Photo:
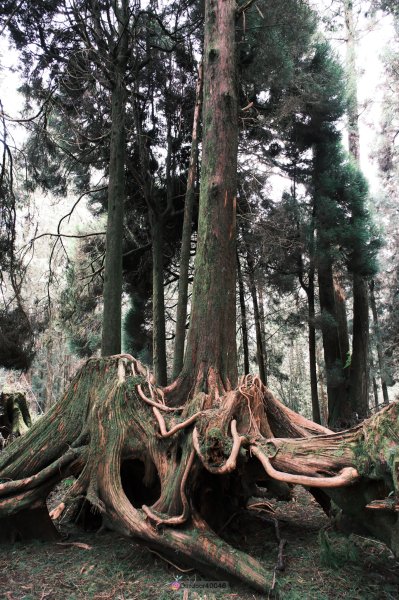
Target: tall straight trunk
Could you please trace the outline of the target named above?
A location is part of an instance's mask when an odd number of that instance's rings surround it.
[[[316,341],[316,361],[318,382],[320,391],[319,395],[320,401],[320,406],[322,421],[322,425],[326,426],[328,422],[328,399],[325,392],[324,382],[324,378],[322,366],[321,353]]]
[[[350,374],[351,378],[351,403],[359,418],[365,418],[368,414],[369,380],[369,308],[368,285],[364,277],[354,272],[353,277],[353,334],[351,368]],[[347,88],[348,92],[347,106],[349,151],[358,166],[360,162],[360,146],[358,120],[358,99],[356,61],[356,32],[353,15],[353,0],[344,0],[344,7],[346,31],[346,46]],[[352,206],[352,218],[356,219],[356,212]]]
[[[378,388],[376,379],[373,373],[372,378],[373,393],[374,399],[374,407],[376,411],[377,411],[379,407]],[[370,360],[371,368],[374,372],[374,363],[372,357],[370,357]]]
[[[165,319],[164,284],[163,255],[163,223],[162,216],[157,212],[151,212],[152,261],[153,288],[152,301],[153,323],[153,360],[155,376],[159,385],[165,386],[167,382],[166,336]]]
[[[248,274],[249,286],[253,304],[254,317],[256,338],[257,360],[260,379],[264,383],[266,383],[266,378],[264,354],[263,345],[261,323],[257,293],[254,272],[254,262],[248,246],[247,248],[247,254]]]
[[[137,133],[140,163],[142,192],[147,206],[151,233],[152,257],[152,305],[153,327],[152,337],[153,357],[153,368],[159,385],[167,385],[166,337],[165,314],[163,256],[163,222],[164,218],[160,199],[154,187],[150,173],[149,160],[149,153],[146,136],[142,128],[142,118],[136,103],[134,114]],[[170,193],[170,186],[167,191],[168,197]],[[170,157],[167,157],[166,161],[170,163]]]
[[[125,128],[126,94],[124,79],[128,41],[127,24],[128,14],[127,9],[128,1],[124,0],[124,19],[121,23],[121,36],[118,48],[118,57],[115,64],[114,81],[111,102],[111,126],[109,172],[108,195],[108,213],[106,235],[106,251],[103,294],[104,300],[101,352],[103,356],[121,353],[121,311],[122,289],[122,256],[123,218],[125,194]]]
[[[347,389],[344,372],[344,360],[341,354],[339,335],[338,331],[333,274],[331,259],[327,256],[319,256],[318,263],[318,274],[319,296],[322,319],[322,329],[324,356],[326,368],[327,380],[328,408],[328,420],[329,426],[333,428],[345,426],[351,422],[352,418],[352,411],[347,396]]]
[[[173,379],[177,378],[183,366],[187,312],[189,273],[189,268],[191,244],[192,219],[195,196],[195,191],[198,168],[198,150],[199,128],[201,118],[203,69],[201,64],[199,68],[196,92],[196,100],[194,114],[190,157],[185,200],[179,274],[178,294],[173,365]]]
[[[389,405],[389,397],[386,380],[385,362],[384,360],[383,353],[380,340],[380,332],[378,315],[375,296],[374,292],[375,284],[373,279],[370,283],[370,302],[373,318],[376,340],[377,355],[381,381],[381,385],[383,396],[383,401],[385,405]]]
[[[337,323],[341,357],[345,365],[350,354],[350,348],[347,319],[346,300],[345,293],[343,289],[336,273],[334,273],[334,289],[335,303],[337,319]]]
[[[360,419],[367,418],[369,411],[369,311],[368,288],[367,281],[360,275],[355,273],[353,276],[353,341],[351,365],[351,404]]]
[[[307,288],[308,310],[308,341],[309,357],[310,379],[311,391],[312,413],[313,420],[317,423],[321,424],[321,418],[318,394],[317,373],[316,346],[315,310],[315,296],[314,273],[314,269],[311,269],[309,273],[309,280]]]
[[[309,363],[312,411],[312,417],[315,422],[321,424],[320,406],[319,402],[318,391],[317,364],[316,333],[315,320],[316,316],[315,309],[315,251],[316,247],[315,238],[315,220],[316,208],[314,203],[313,207],[310,233],[309,254],[310,262],[308,270],[308,282],[306,283],[304,279],[302,254],[298,254],[298,272],[300,284],[307,296],[308,304],[308,339]]]
[[[54,395],[53,391],[54,383],[54,371],[53,354],[54,350],[53,345],[53,340],[51,336],[46,343],[46,378],[45,395],[44,412],[46,412],[50,409],[54,402]]]
[[[245,294],[244,285],[241,266],[239,256],[237,251],[237,270],[239,289],[240,310],[241,314],[242,338],[243,347],[244,363],[244,374],[249,374],[249,352],[248,339],[247,318],[246,311]]]
[[[378,388],[375,377],[373,375],[372,381],[373,379],[373,384],[374,402],[375,408],[377,411],[379,406],[378,393]]]
[[[259,313],[260,322],[261,328],[261,335],[263,354],[263,359],[265,375],[265,380],[264,382],[266,386],[268,382],[268,355],[266,342],[265,321],[265,316],[263,296],[263,291],[261,286],[259,286],[258,289]]]
[[[234,0],[206,0],[205,9],[203,138],[197,252],[190,327],[182,374],[190,379],[194,378],[197,389],[208,390],[228,389],[237,384],[236,317],[236,281],[234,264],[236,260],[236,215],[238,124],[236,77],[235,38],[236,6]]]

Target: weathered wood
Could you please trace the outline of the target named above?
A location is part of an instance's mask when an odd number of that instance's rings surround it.
[[[398,551],[397,511],[387,509],[392,493],[397,491],[397,437],[399,405],[393,404],[359,426],[346,432],[334,433],[297,415],[284,406],[267,390],[258,377],[245,376],[236,390],[225,393],[212,403],[208,394],[197,393],[180,407],[171,407],[164,391],[156,387],[154,380],[139,362],[126,354],[106,359],[91,359],[79,371],[62,399],[25,434],[6,447],[0,455],[0,526],[9,538],[40,534],[33,524],[51,489],[64,478],[73,475],[77,478],[63,500],[64,505],[52,515],[57,518],[73,502],[83,497],[105,517],[107,525],[127,536],[134,537],[163,555],[177,557],[183,564],[193,564],[213,575],[216,570],[241,579],[256,589],[265,590],[270,584],[270,577],[261,563],[233,549],[212,532],[227,528],[232,515],[246,505],[261,480],[264,487],[276,471],[288,474],[286,479],[320,487],[342,508],[346,519],[382,539]],[[273,468],[266,476],[258,456],[265,456]],[[24,525],[16,528],[21,513]],[[274,438],[275,428],[283,438]]]

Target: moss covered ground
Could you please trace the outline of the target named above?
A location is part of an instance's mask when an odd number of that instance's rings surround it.
[[[204,580],[197,572],[184,573],[141,546],[110,532],[99,534],[84,532],[68,525],[62,525],[64,540],[58,543],[20,542],[10,546],[0,546],[0,598],[12,600],[164,600],[184,598],[184,600],[259,600],[263,598],[279,598],[285,600],[350,600],[399,599],[399,564],[383,544],[357,536],[346,537],[328,529],[328,520],[309,494],[297,487],[293,503],[271,502],[279,521],[281,537],[287,540],[285,548],[285,571],[276,573],[276,585],[274,591],[266,590],[264,595],[258,594],[241,585],[230,582],[228,590],[218,592],[189,590],[184,596],[183,583]],[[229,540],[236,546],[263,560],[270,569],[271,581],[277,556],[277,545],[273,524],[255,517],[238,514],[230,523]]]

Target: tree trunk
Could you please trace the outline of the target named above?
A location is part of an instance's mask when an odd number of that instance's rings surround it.
[[[212,387],[221,392],[235,386],[237,381],[236,332],[236,280],[235,276],[236,248],[236,212],[238,124],[235,41],[235,3],[231,0],[207,0],[205,7],[203,122],[203,137],[197,250],[191,312],[191,320],[181,378],[193,381],[197,389],[206,392]]]
[[[318,395],[317,372],[316,349],[316,339],[315,316],[315,300],[314,277],[314,271],[309,273],[309,280],[307,293],[308,305],[308,338],[309,360],[311,392],[312,412],[313,420],[317,423],[321,424],[320,409]]]
[[[340,354],[345,365],[350,356],[350,349],[347,318],[346,300],[344,291],[338,278],[336,272],[333,276],[334,282],[334,289],[335,303],[340,350]]]
[[[155,188],[149,165],[149,151],[145,134],[142,127],[142,116],[136,103],[134,112],[138,141],[140,163],[141,185],[144,198],[147,206],[151,233],[152,255],[152,299],[153,329],[152,333],[153,365],[155,373],[160,385],[167,385],[166,339],[165,314],[163,256],[163,223],[165,214],[162,208],[158,194]],[[135,94],[139,95],[138,89]]]
[[[259,284],[258,290],[259,312],[260,323],[261,329],[261,335],[263,355],[264,375],[265,378],[264,383],[267,387],[268,381],[268,354],[266,342],[265,321],[265,315],[263,297],[263,291],[261,286]]]
[[[374,400],[375,410],[377,411],[379,408],[378,389],[377,383],[375,378],[373,375],[373,386]]]
[[[163,220],[159,211],[153,211],[150,216],[151,222],[152,254],[152,265],[153,285],[152,302],[153,324],[153,361],[155,377],[160,385],[165,386],[167,382],[166,336],[165,319],[164,284],[163,253]]]
[[[259,374],[261,381],[265,384],[266,377],[264,356],[261,323],[255,279],[254,274],[254,262],[249,249],[247,245],[247,253],[248,275],[250,291],[252,298],[254,315],[256,339],[257,359]]]
[[[361,275],[355,274],[353,276],[353,341],[351,365],[351,382],[350,386],[351,402],[353,408],[357,414],[359,419],[364,419],[369,413],[369,332],[368,285],[366,280]]]
[[[380,339],[380,332],[378,315],[377,308],[374,291],[375,285],[374,279],[370,283],[370,302],[373,318],[375,332],[376,338],[376,344],[378,360],[379,372],[380,370],[381,385],[383,394],[383,401],[385,405],[389,405],[389,398],[386,380],[386,372],[385,363],[382,350]]]
[[[249,354],[248,339],[247,320],[246,311],[245,296],[244,283],[242,275],[242,271],[239,256],[237,251],[237,270],[239,289],[240,310],[241,314],[242,343],[243,345],[244,367],[244,375],[249,374]]]
[[[321,354],[316,341],[316,362],[317,368],[318,380],[320,391],[319,395],[322,420],[322,425],[326,426],[328,422],[328,400],[327,396],[325,392],[324,381],[324,377],[322,365]]]
[[[167,388],[158,388],[150,372],[129,354],[89,360],[76,375],[62,399],[25,434],[0,453],[0,530],[12,536],[18,527],[18,516],[27,510],[31,533],[42,533],[44,524],[35,517],[45,515],[45,501],[52,488],[67,475],[77,477],[65,500],[51,515],[57,518],[67,505],[83,497],[106,518],[107,525],[184,565],[191,565],[212,575],[236,577],[264,593],[270,589],[272,578],[264,566],[257,560],[232,547],[214,532],[228,527],[234,513],[245,508],[259,481],[266,487],[271,479],[323,489],[353,518],[398,550],[396,499],[391,494],[398,489],[396,452],[399,405],[394,403],[361,426],[337,435],[295,413],[277,400],[256,377],[245,376],[237,383],[235,335],[235,188],[237,137],[237,107],[235,81],[235,2],[206,0],[205,15],[204,90],[204,134],[198,247],[190,329],[182,372],[177,380]],[[375,498],[379,505],[369,505]]]
[[[350,385],[351,403],[359,418],[363,419],[368,415],[369,385],[369,310],[368,287],[366,279],[358,273],[353,273],[353,330],[352,353],[350,376]],[[358,106],[358,101],[356,59],[356,30],[353,15],[353,0],[344,0],[344,7],[346,31],[346,55],[348,99],[347,106],[349,151],[357,165],[360,166],[360,146],[358,120],[359,113]],[[356,208],[352,206],[352,218],[356,219]]]
[[[108,213],[106,235],[106,251],[103,294],[104,301],[101,350],[103,357],[121,352],[121,310],[122,288],[122,256],[123,220],[125,193],[125,128],[126,94],[124,79],[128,46],[128,0],[123,0],[123,7],[120,15],[119,26],[120,37],[115,67],[111,101],[111,122],[108,194]]]
[[[201,63],[199,68],[196,92],[196,100],[194,114],[190,157],[185,198],[184,214],[181,249],[179,275],[178,294],[173,365],[173,379],[177,378],[181,371],[183,366],[186,325],[187,313],[189,268],[191,245],[192,219],[195,196],[195,187],[198,168],[198,148],[199,128],[201,115],[202,99],[202,84],[203,76]]]
[[[330,427],[337,428],[348,426],[352,421],[352,412],[349,404],[345,377],[343,368],[345,359],[341,356],[340,343],[338,332],[333,275],[331,260],[325,256],[320,256],[318,262],[318,278],[320,306],[321,310],[323,345],[327,379],[328,409],[328,422]]]
[[[305,282],[304,275],[304,270],[302,253],[298,253],[298,273],[300,285],[307,295],[308,305],[308,339],[309,363],[312,410],[312,417],[315,422],[321,424],[320,406],[318,395],[317,366],[316,329],[315,323],[316,321],[315,300],[315,252],[316,248],[315,235],[315,221],[316,207],[314,202],[313,207],[310,231],[309,252],[308,283]],[[297,225],[299,231],[299,221]]]
[[[255,589],[265,591],[270,586],[271,578],[265,568],[256,560],[230,546],[213,532],[222,514],[225,527],[232,512],[245,507],[258,482],[267,487],[270,478],[287,484],[301,484],[326,493],[357,526],[383,540],[397,553],[399,549],[397,499],[391,492],[398,489],[397,470],[398,463],[396,434],[399,418],[399,404],[392,404],[365,423],[348,431],[336,434],[298,415],[280,403],[257,378],[245,377],[235,391],[227,392],[216,404],[190,415],[192,404],[174,408],[166,404],[163,391],[155,386],[145,367],[127,354],[103,359],[90,359],[76,375],[63,398],[23,436],[17,439],[0,453],[0,531],[12,539],[26,532],[31,536],[43,536],[44,526],[49,535],[54,534],[46,520],[45,501],[51,489],[65,477],[77,477],[64,501],[51,515],[56,520],[69,505],[83,496],[107,519],[107,525],[184,565],[194,564],[197,568],[213,575],[238,577]],[[206,437],[202,436],[204,425],[207,429]],[[25,524],[21,532],[21,516]]]

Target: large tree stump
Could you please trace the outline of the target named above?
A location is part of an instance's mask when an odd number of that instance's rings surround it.
[[[259,561],[233,548],[215,533],[223,528],[226,533],[231,515],[246,505],[250,497],[274,480],[304,485],[330,496],[352,520],[385,541],[396,551],[398,539],[396,501],[398,460],[397,456],[398,404],[391,405],[361,425],[345,432],[333,433],[305,419],[282,405],[255,376],[242,379],[238,388],[216,397],[197,391],[176,406],[176,390],[173,391],[174,406],[168,402],[168,389],[157,388],[151,374],[129,354],[103,359],[90,359],[76,375],[62,399],[24,435],[7,446],[0,455],[0,528],[7,524],[11,536],[13,517],[23,511],[25,522],[30,510],[29,535],[35,535],[35,511],[43,509],[49,492],[62,479],[73,474],[76,478],[55,516],[77,498],[86,498],[95,510],[105,516],[107,525],[184,564],[191,564],[208,573],[219,573],[240,579],[256,589],[265,590],[270,584],[270,576]],[[380,504],[390,497],[390,506]]]

